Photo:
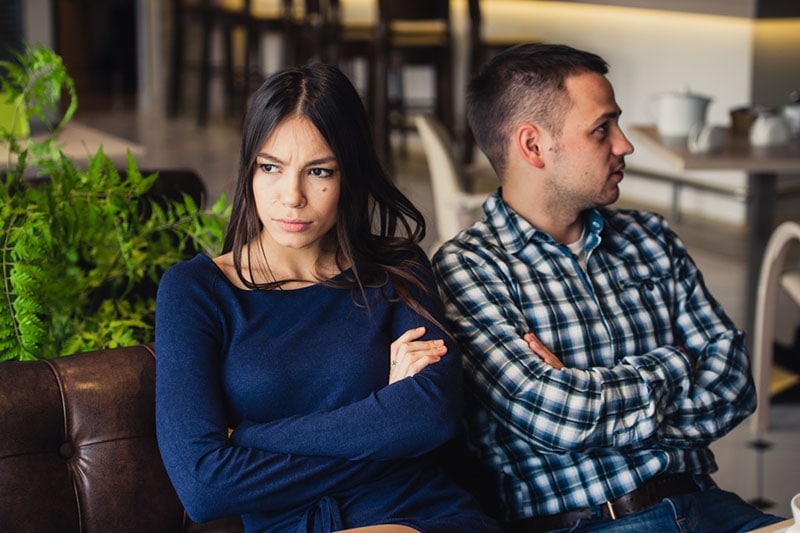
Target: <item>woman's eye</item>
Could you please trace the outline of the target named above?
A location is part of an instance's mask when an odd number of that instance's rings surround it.
[[[277,166],[273,164],[267,163],[261,163],[257,166],[262,172],[267,173],[272,173],[276,171],[277,171]]]
[[[333,170],[329,169],[321,168],[313,168],[308,172],[312,175],[318,177],[331,177],[333,174]]]

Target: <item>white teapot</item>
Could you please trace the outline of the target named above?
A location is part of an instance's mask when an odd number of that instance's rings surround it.
[[[705,153],[717,151],[723,147],[725,142],[725,129],[720,126],[702,124],[698,124],[692,127],[687,138],[687,146],[690,152],[695,153]]]
[[[663,93],[655,97],[654,104],[654,114],[658,132],[663,137],[687,137],[694,126],[705,124],[707,111],[711,98],[690,92],[689,88],[685,87],[682,91]]]
[[[800,103],[791,103],[783,107],[783,115],[789,126],[792,136],[796,137],[800,137]]]
[[[752,125],[749,134],[750,145],[761,147],[765,147],[780,146],[788,143],[791,137],[791,133],[789,125],[785,118],[781,115],[768,111],[762,111],[758,116]]]

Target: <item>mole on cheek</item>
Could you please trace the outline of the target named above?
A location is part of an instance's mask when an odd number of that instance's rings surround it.
[[[328,188],[327,187],[323,187],[322,190],[322,192],[327,192]]]

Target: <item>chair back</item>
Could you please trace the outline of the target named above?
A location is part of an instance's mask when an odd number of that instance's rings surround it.
[[[390,130],[397,129],[403,134],[404,150],[408,111],[411,103],[404,95],[402,70],[409,66],[424,66],[434,70],[435,88],[433,106],[436,115],[450,133],[454,131],[453,90],[453,44],[449,0],[378,0],[378,25],[375,46],[375,66],[373,74],[375,87],[373,110],[373,130],[379,155],[390,168],[392,164],[391,159]],[[395,83],[395,96],[390,98],[389,78]]]
[[[432,251],[448,239],[454,236],[477,218],[476,213],[487,195],[483,194],[472,194],[466,191],[455,161],[451,137],[440,121],[430,115],[415,115],[414,120],[425,150],[430,176],[433,195],[437,236]]]
[[[794,300],[800,292],[796,287],[800,278],[800,270],[785,274],[787,258],[792,246],[800,246],[800,224],[789,220],[779,225],[773,232],[766,246],[762,260],[758,283],[755,315],[752,363],[757,396],[757,408],[750,421],[752,434],[761,435],[769,426],[770,389],[772,373],[775,325],[778,311],[778,297],[782,285]]]
[[[378,40],[387,39],[393,33],[403,33],[415,35],[428,35],[434,33],[441,33],[444,38],[443,43],[449,45],[451,34],[450,7],[449,0],[378,0]]]

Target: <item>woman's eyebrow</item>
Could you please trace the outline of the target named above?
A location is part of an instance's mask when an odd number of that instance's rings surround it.
[[[256,156],[257,158],[261,158],[270,160],[279,163],[284,164],[284,161],[268,153],[264,152],[258,152]]]
[[[308,162],[307,162],[306,166],[322,164],[330,163],[331,162],[335,162],[336,160],[335,156],[331,155],[330,156],[326,156],[321,158],[315,159]]]

